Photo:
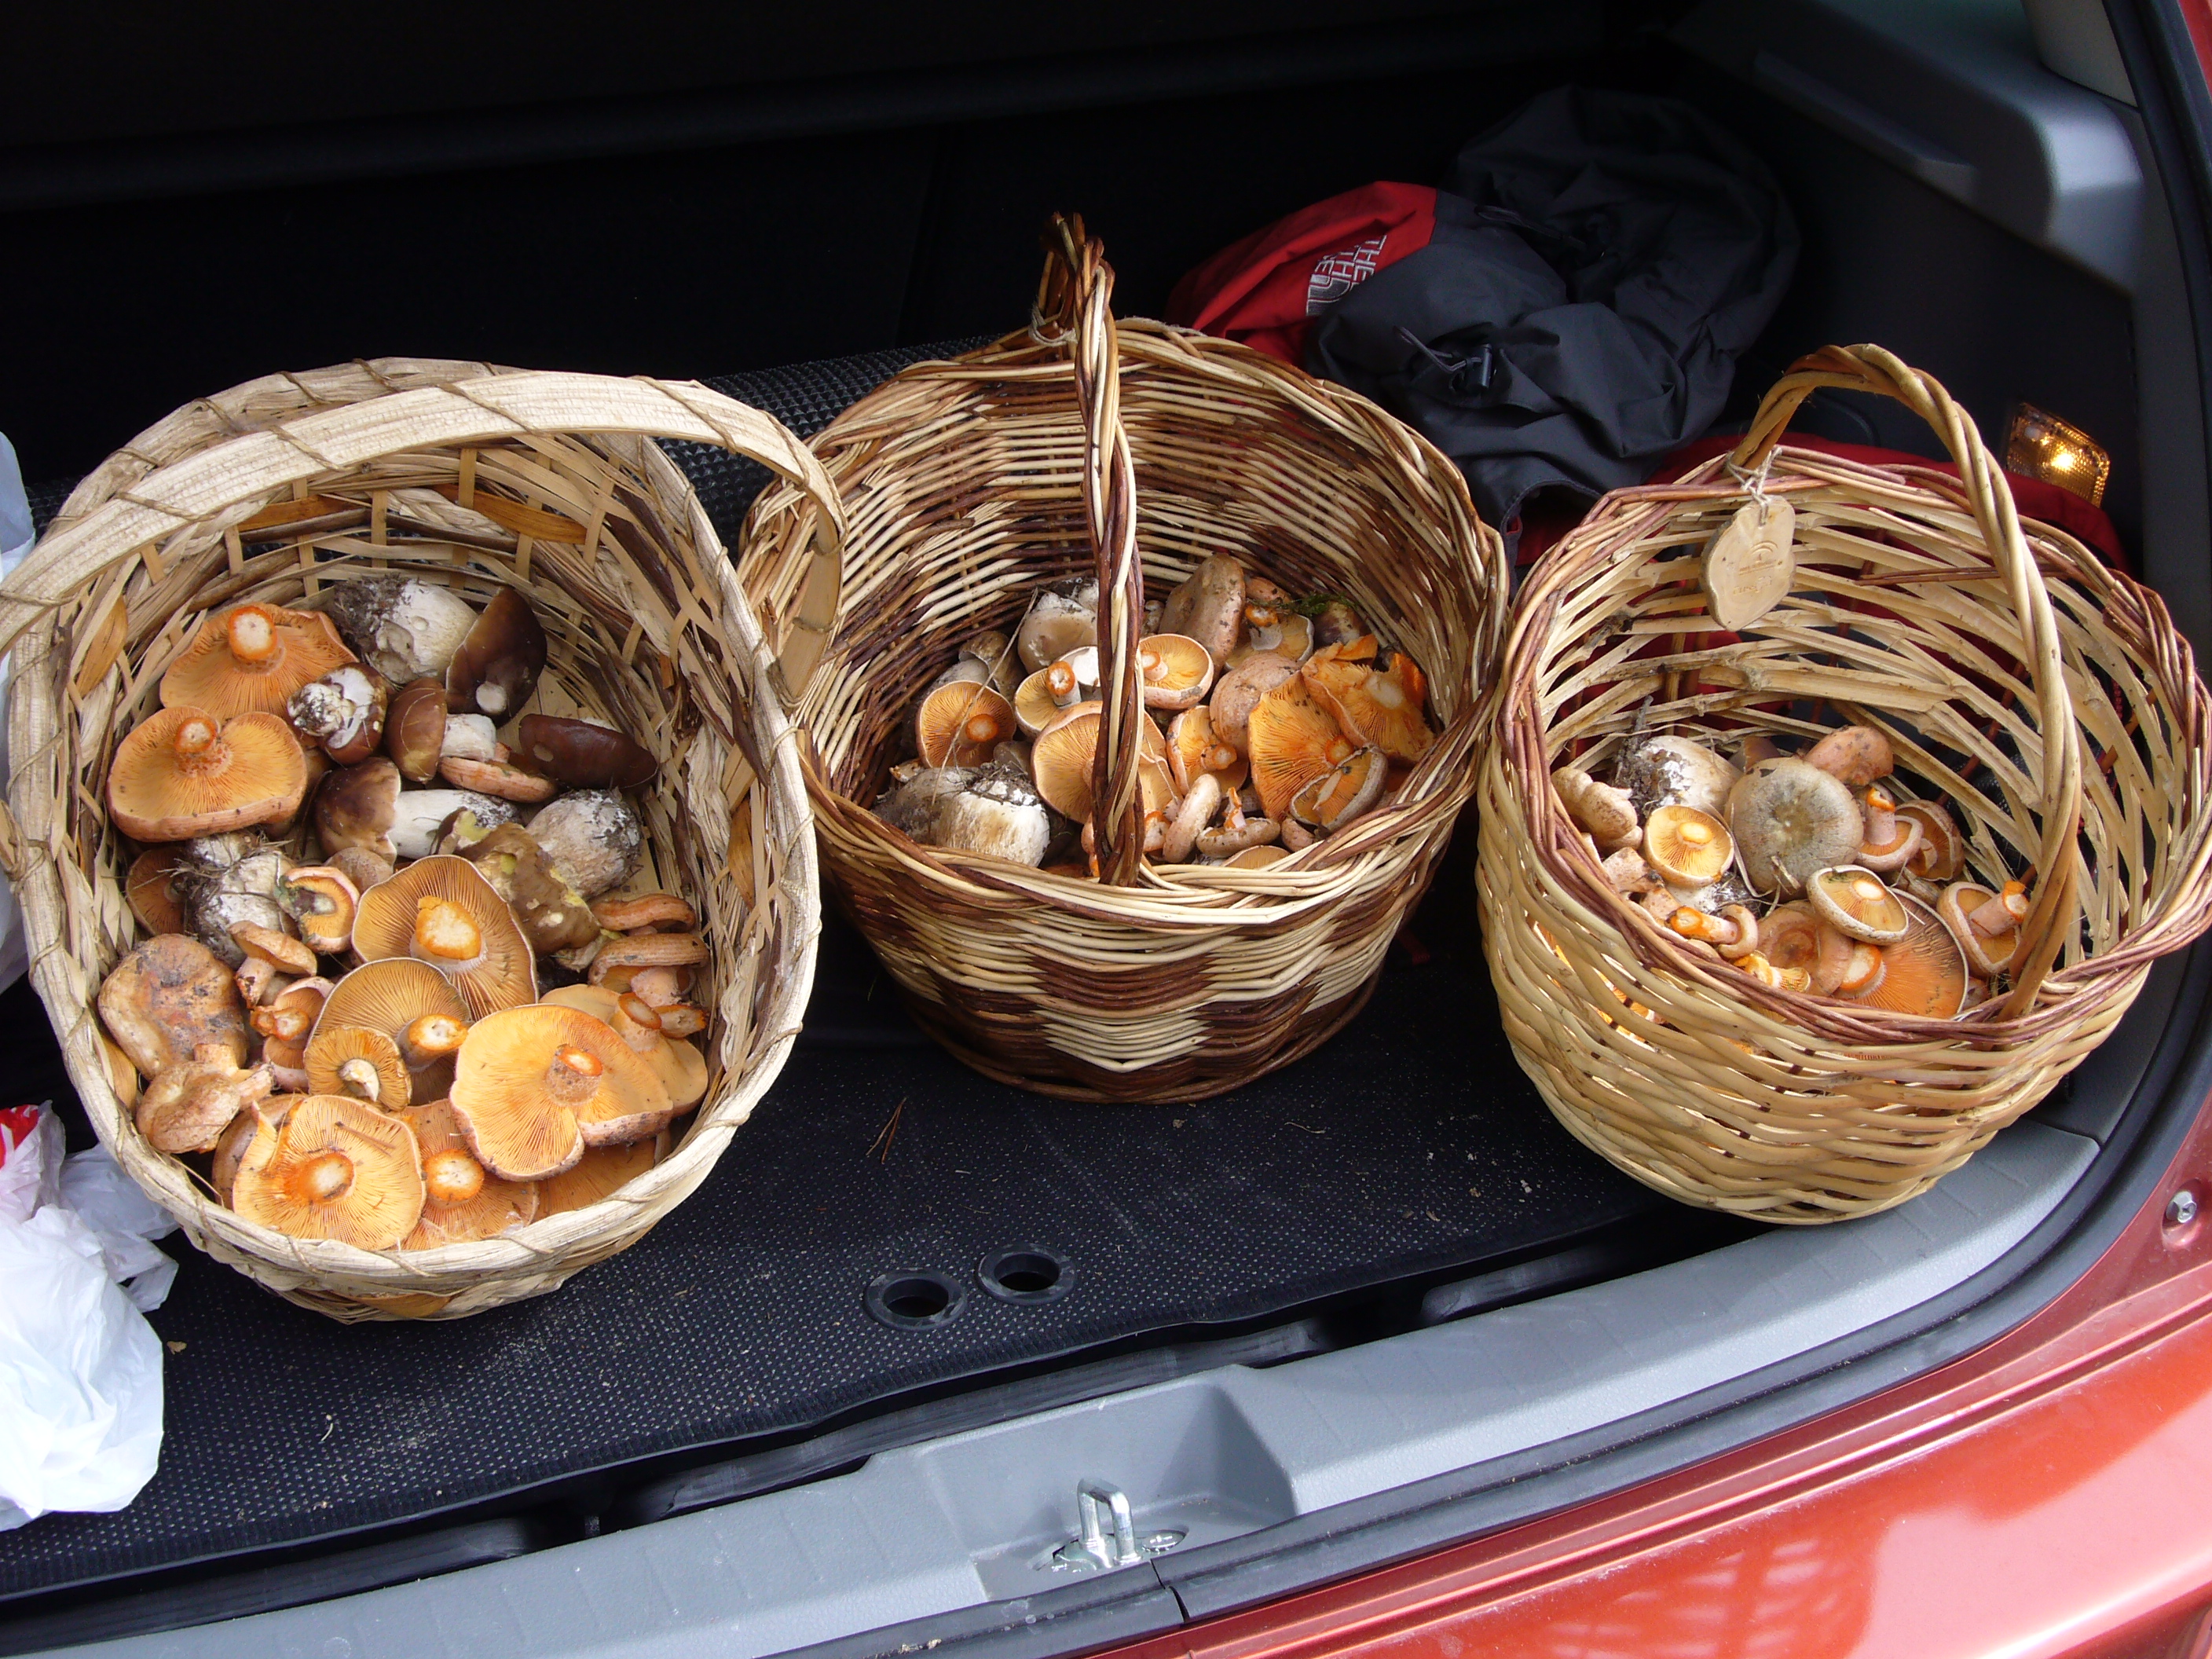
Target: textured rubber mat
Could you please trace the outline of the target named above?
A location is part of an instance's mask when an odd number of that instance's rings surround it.
[[[632,1461],[799,1429],[910,1391],[1173,1328],[1252,1320],[1356,1289],[1516,1255],[1668,1207],[1573,1144],[1542,1109],[1505,1046],[1474,935],[1463,855],[1450,864],[1418,927],[1437,954],[1397,950],[1369,1009],[1312,1059],[1235,1094],[1190,1107],[1106,1108],[1063,1104],[986,1082],[918,1035],[857,937],[832,927],[806,1031],[784,1073],[705,1186],[640,1244],[549,1297],[453,1324],[341,1326],[288,1305],[173,1239],[183,1270],[155,1326],[168,1345],[167,1439],[158,1474],[131,1507],[116,1515],[52,1516],[0,1538],[0,1597],[325,1538],[434,1513]],[[889,356],[718,382],[805,431],[905,358]],[[887,1328],[863,1305],[872,1279],[902,1269],[936,1269],[967,1287],[957,1316],[926,1330]],[[1052,1302],[1012,1305],[976,1288],[979,1260],[1006,1246],[1047,1246],[1073,1267],[1073,1290]],[[34,1000],[21,987],[0,1002],[14,1097],[65,1088]],[[701,471],[719,515],[735,518],[748,480],[720,461]]]

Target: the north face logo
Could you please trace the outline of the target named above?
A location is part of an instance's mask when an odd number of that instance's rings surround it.
[[[1324,256],[1316,264],[1308,283],[1305,308],[1306,316],[1315,317],[1375,272],[1389,233],[1362,241],[1352,247]]]

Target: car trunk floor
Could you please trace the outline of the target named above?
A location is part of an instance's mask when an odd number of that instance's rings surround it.
[[[1510,1056],[1475,939],[1466,848],[1456,848],[1407,942],[1393,948],[1376,994],[1351,1025],[1309,1059],[1234,1093],[1194,1104],[1136,1108],[1068,1104],[988,1082],[921,1036],[863,943],[840,921],[830,925],[807,1026],[784,1072],[705,1184],[637,1245],[545,1297],[451,1323],[342,1325],[283,1303],[173,1237],[180,1274],[153,1323],[167,1346],[166,1442],[154,1480],[118,1515],[52,1515],[0,1538],[0,1599],[313,1541],[462,1509],[649,1459],[659,1470],[991,1375],[1107,1348],[1243,1326],[1562,1248],[1597,1233],[1666,1243],[1703,1220],[1616,1173],[1557,1127]],[[717,383],[809,432],[898,362],[887,356]],[[966,1290],[957,1316],[927,1329],[891,1328],[864,1305],[871,1280],[909,1268],[941,1272]],[[1048,1248],[1073,1268],[1068,1293],[1043,1303],[1010,1304],[977,1288],[978,1261],[995,1249]],[[66,1088],[34,999],[21,986],[2,1000],[20,1096]],[[758,475],[685,454],[730,532]]]

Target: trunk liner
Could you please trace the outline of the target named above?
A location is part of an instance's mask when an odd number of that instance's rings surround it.
[[[452,1324],[340,1326],[281,1302],[181,1243],[176,1289],[152,1321],[168,1346],[167,1437],[159,1472],[134,1504],[117,1515],[53,1515],[0,1538],[0,1599],[385,1527],[619,1465],[801,1430],[918,1390],[1172,1330],[1259,1320],[1350,1291],[1523,1255],[1640,1218],[1688,1217],[1580,1149],[1549,1117],[1510,1054],[1480,957],[1462,848],[1418,924],[1434,957],[1397,948],[1370,1006],[1313,1058],[1236,1094],[1187,1107],[1074,1107],[1000,1086],[966,1070],[918,1035],[857,936],[833,923],[806,1030],[785,1073],[705,1186],[636,1247],[548,1297]],[[883,355],[718,382],[807,433],[912,354]],[[863,1291],[881,1273],[939,1269],[969,1289],[958,1317],[927,1331],[890,1329],[865,1311]],[[978,1260],[996,1248],[1049,1246],[1073,1265],[1073,1290],[1042,1304],[1008,1305],[975,1289]],[[20,986],[0,1006],[16,1047],[18,1095],[67,1090],[33,999]],[[685,453],[728,532],[761,478],[749,467]]]

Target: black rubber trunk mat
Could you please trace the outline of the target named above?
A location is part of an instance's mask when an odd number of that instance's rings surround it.
[[[586,1473],[803,1429],[900,1395],[1159,1333],[1249,1322],[1368,1288],[1525,1255],[1646,1217],[1660,1236],[1676,1211],[1577,1146],[1546,1113],[1509,1053],[1475,941],[1464,849],[1458,850],[1416,927],[1435,952],[1398,946],[1366,1012],[1311,1059],[1237,1093],[1188,1107],[1108,1108],[1063,1104],[987,1082],[921,1037],[858,939],[833,925],[806,1031],[784,1073],[705,1185],[640,1244],[548,1297],[452,1324],[341,1326],[283,1303],[173,1239],[182,1270],[155,1324],[168,1347],[166,1442],[158,1474],[132,1506],[116,1515],[53,1515],[0,1537],[0,1599],[327,1538],[461,1508]],[[720,383],[807,431],[898,362],[888,356]],[[954,1317],[916,1329],[889,1327],[864,1305],[871,1282],[908,1270],[933,1270],[961,1295]],[[1042,1247],[1073,1268],[1072,1289],[1051,1300],[1006,1302],[978,1287],[978,1263],[1006,1247]],[[18,1097],[66,1091],[34,1000],[21,987],[0,1002]],[[700,469],[731,532],[754,478],[724,463]]]

